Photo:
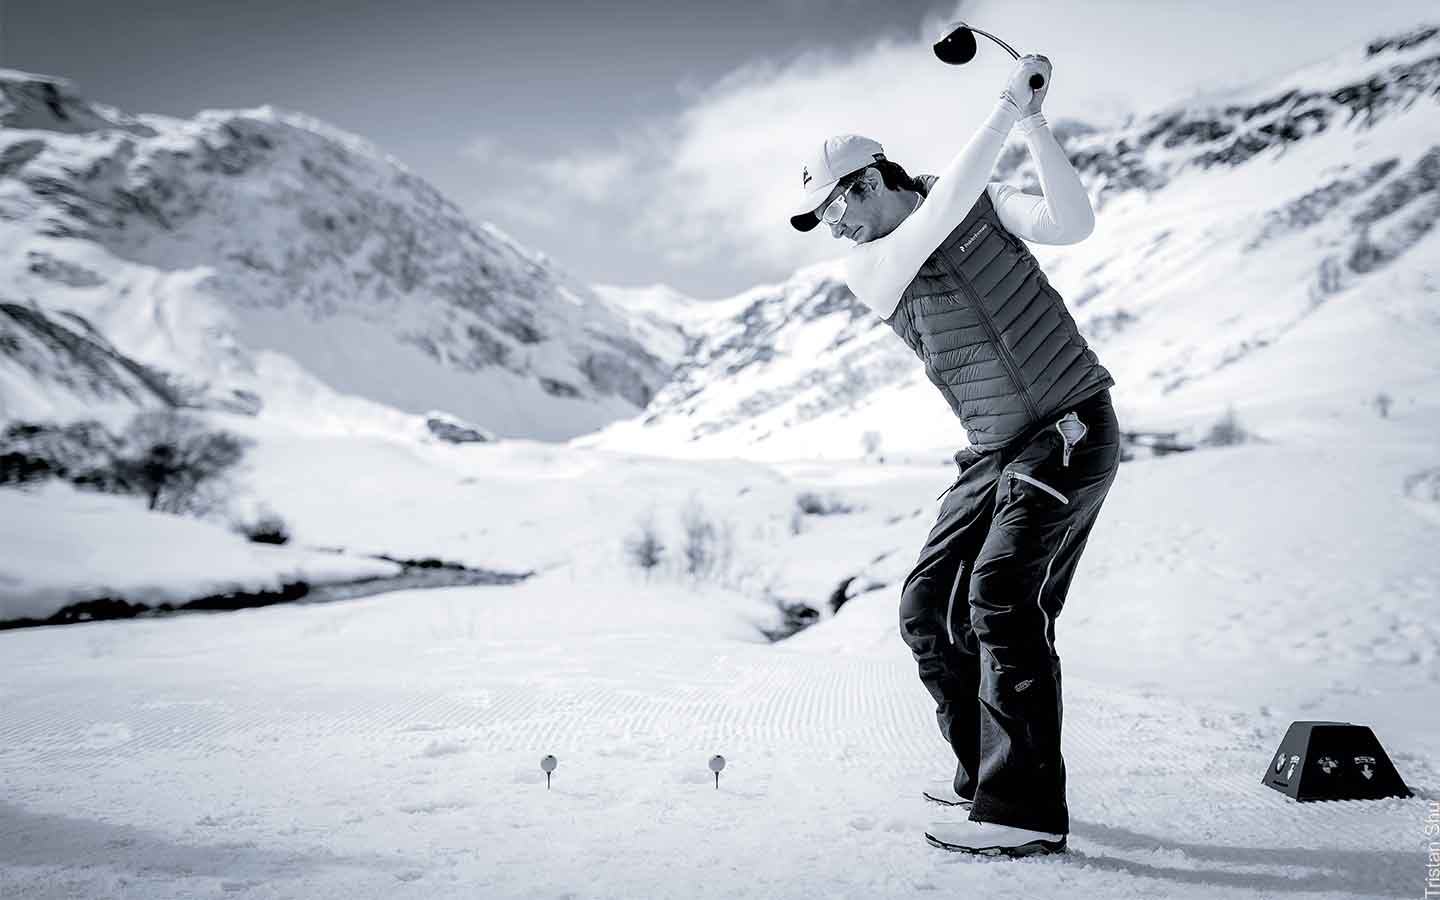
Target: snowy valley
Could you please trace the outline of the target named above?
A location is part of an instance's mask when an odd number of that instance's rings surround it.
[[[1109,370],[1122,426],[1194,448],[1125,461],[1056,624],[1066,686],[1065,741],[1073,831],[1068,855],[1016,861],[965,858],[926,846],[921,829],[940,814],[919,795],[955,768],[896,622],[897,591],[932,525],[964,434],[906,346],[852,296],[830,262],[716,301],[667,289],[586,285],[491,225],[474,222],[395,158],[318,120],[268,107],[172,119],[93,104],[62,78],[0,71],[0,437],[0,621],[38,620],[97,597],[155,608],[209,595],[307,589],[275,606],[0,629],[0,897],[765,898],[1066,897],[1201,900],[1420,896],[1426,840],[1421,821],[1440,795],[1440,567],[1440,27],[1373,39],[1287,77],[1163,109],[1107,132],[1058,115],[1053,126],[1091,191],[1099,225],[1081,245],[1032,248]],[[223,496],[168,512],[132,493],[106,491],[114,438],[139,410],[175,410],[235,438]],[[1415,797],[1299,804],[1259,783],[1287,726],[1298,719],[1371,725]],[[319,602],[326,589],[445,566],[504,578]],[[1038,190],[1032,165],[1016,139],[993,177]],[[777,622],[804,607],[807,627],[777,641]],[[247,540],[272,518],[284,541]],[[1206,439],[1230,412],[1232,440]]]

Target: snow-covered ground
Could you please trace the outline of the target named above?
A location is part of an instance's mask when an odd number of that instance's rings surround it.
[[[144,499],[75,489],[66,483],[54,480],[24,487],[0,489],[0,621],[45,617],[71,604],[108,596],[146,605],[180,604],[197,597],[233,591],[277,590],[288,582],[323,583],[397,574],[402,567],[392,562],[255,543],[213,522],[146,511]]]
[[[524,441],[461,447],[359,436],[263,434],[249,484],[291,522],[297,544],[434,556],[540,574],[516,585],[407,591],[344,602],[0,632],[0,897],[771,898],[1005,897],[1196,898],[1423,896],[1426,799],[1440,797],[1440,629],[1432,618],[1439,589],[1435,426],[1402,409],[1366,429],[1324,420],[1278,441],[1125,463],[1057,624],[1066,685],[1065,741],[1072,829],[1067,856],[1015,861],[973,859],[928,847],[921,832],[937,813],[919,791],[950,776],[954,764],[895,623],[898,584],[928,530],[954,466],[668,460]],[[1285,728],[1295,719],[1340,719],[1372,725],[1417,798],[1299,805],[1259,783]],[[679,510],[692,497],[733,528],[736,559],[723,583],[639,577],[621,563],[620,540],[648,509],[673,547]],[[788,642],[765,644],[763,587],[820,605],[838,581],[887,582]],[[851,515],[807,516],[792,534],[794,494],[811,488],[861,506]],[[717,752],[729,761],[716,790],[706,761]],[[549,791],[538,761],[552,752],[560,763]]]

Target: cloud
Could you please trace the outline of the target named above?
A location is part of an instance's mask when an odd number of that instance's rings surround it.
[[[799,192],[800,164],[811,148],[833,133],[860,133],[881,141],[888,155],[915,174],[937,172],[962,147],[992,109],[1014,63],[1004,51],[982,37],[976,59],[960,68],[942,65],[929,49],[946,24],[962,18],[1003,38],[1021,52],[1045,53],[1055,68],[1044,110],[1050,119],[1079,118],[1101,127],[1222,84],[1265,77],[1373,36],[1345,25],[1294,34],[1294,17],[1308,6],[1283,3],[1252,8],[1237,0],[1215,0],[1205,5],[1157,4],[1150,0],[1093,0],[1085,5],[1042,2],[1019,4],[981,0],[945,9],[927,18],[909,35],[893,32],[843,48],[816,48],[782,60],[753,60],[710,85],[676,84],[677,109],[623,131],[603,145],[574,147],[548,158],[517,160],[480,138],[464,151],[510,174],[492,183],[502,196],[487,199],[488,205],[570,227],[583,222],[633,268],[648,268],[642,280],[651,282],[666,272],[695,272],[700,279],[768,280],[810,263],[839,256],[848,245],[819,230],[799,235],[787,222]],[[1284,54],[1276,51],[1276,35],[1291,35]],[[818,10],[824,0],[791,0]],[[857,34],[863,34],[863,9],[857,15]]]
[[[634,172],[634,159],[628,154],[617,149],[587,153],[579,153],[540,161],[534,167],[537,174],[558,190],[572,192],[593,203],[601,203],[612,197],[612,193],[625,177]]]
[[[477,134],[462,144],[459,155],[474,165],[478,181],[474,189],[460,192],[459,201],[483,220],[499,218],[542,228],[552,228],[583,220],[595,220],[597,208],[623,202],[622,183],[634,174],[637,156],[633,149],[580,150],[563,156],[531,157],[514,153],[493,135]]]
[[[482,220],[503,219],[541,228],[555,227],[564,221],[564,212],[554,201],[553,192],[537,179],[536,163],[511,152],[495,137],[481,134],[473,136],[461,146],[460,156],[472,163],[477,177],[471,186],[458,192],[455,199]]]
[[[958,12],[931,16],[907,36],[891,33],[846,49],[816,48],[782,61],[762,60],[743,65],[709,86],[677,85],[683,108],[617,136],[610,146],[584,147],[526,164],[526,173],[552,188],[551,203],[567,210],[560,215],[608,216],[615,222],[614,239],[647,248],[669,266],[730,265],[775,274],[840,254],[847,244],[831,240],[823,231],[801,235],[789,227],[788,218],[799,192],[799,166],[811,147],[831,134],[853,132],[878,138],[890,156],[915,173],[936,172],[961,147],[989,113],[1014,63],[997,46],[982,46],[975,60],[963,67],[948,68],[935,59],[929,46]],[[1057,35],[1037,43],[1028,39],[1027,14],[985,4],[966,4],[969,21],[981,19],[1024,52],[1040,47],[1054,62],[1056,82],[1046,106],[1080,115],[1075,96],[1084,86],[1066,28],[1084,14],[1055,12],[1046,33]],[[1086,88],[1094,110],[1097,92]]]
[[[821,231],[800,236],[787,222],[800,193],[800,164],[814,146],[833,133],[860,133],[879,139],[890,157],[914,172],[935,172],[964,142],[989,112],[1009,70],[1008,57],[977,60],[962,79],[931,56],[925,39],[918,35],[909,40],[884,39],[849,53],[819,50],[784,63],[760,63],[737,70],[685,109],[672,125],[669,144],[654,151],[664,174],[655,180],[658,189],[640,210],[634,227],[637,239],[653,243],[671,263],[692,262],[708,255],[774,271],[838,255],[847,244],[833,241]]]

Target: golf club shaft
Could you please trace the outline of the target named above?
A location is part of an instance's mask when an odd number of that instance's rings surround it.
[[[1009,53],[1015,59],[1019,60],[1019,54],[1007,43],[995,36],[978,28],[971,26],[967,26],[972,32],[984,35],[996,43]]]
[[[994,35],[972,26],[967,26],[972,32],[984,35],[996,43],[1010,54],[1016,61],[1020,58],[1018,53],[1008,44]],[[1039,90],[1044,84],[1044,77],[1038,73],[1032,75],[1028,82],[1032,90]]]

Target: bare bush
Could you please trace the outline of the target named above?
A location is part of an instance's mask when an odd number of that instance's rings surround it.
[[[208,430],[202,419],[168,409],[143,410],[134,416],[120,435],[114,436],[96,419],[64,424],[13,422],[0,433],[0,483],[29,481],[49,477],[62,478],[81,488],[103,492],[144,495],[151,510],[207,516],[220,512],[228,501],[228,487],[223,476],[239,462],[250,442],[229,432]]]
[[[714,516],[693,493],[680,509],[677,519],[680,534],[667,537],[657,525],[653,508],[638,518],[623,542],[625,562],[645,572],[647,578],[658,575],[693,587],[702,580],[729,591],[749,596],[758,596],[776,612],[764,622],[751,622],[768,640],[779,641],[820,620],[820,611],[806,603],[781,596],[778,591],[783,569],[764,564],[739,552],[734,522]],[[666,545],[676,547],[674,552],[666,552]],[[803,520],[803,515],[796,509],[795,515]]]
[[[816,491],[804,491],[796,496],[796,505],[801,512],[808,515],[848,514],[856,511],[857,507],[847,503],[833,493],[823,498]]]
[[[1213,423],[1201,443],[1212,446],[1229,446],[1241,444],[1251,441],[1253,436],[1240,422],[1232,405],[1220,419]]]
[[[864,455],[868,457],[876,454],[879,450],[882,444],[882,436],[880,432],[875,430],[867,430],[862,434],[861,439],[862,447]]]
[[[148,509],[177,513],[190,512],[203,515],[212,512],[222,501],[218,487],[225,475],[241,461],[251,441],[226,431],[211,431],[196,417],[166,409],[141,411],[133,417],[124,431],[125,450],[114,458],[113,469],[118,479],[148,499]]]
[[[645,572],[648,577],[655,568],[660,565],[664,557],[665,546],[660,537],[652,510],[638,521],[633,529],[624,539],[623,546],[627,560]]]
[[[47,422],[12,421],[0,431],[0,484],[19,483],[53,477],[65,479],[91,488],[107,489],[112,478],[109,472],[110,460],[121,443],[97,420],[79,420],[64,425]]]
[[[682,531],[681,555],[685,572],[695,578],[725,578],[734,560],[734,524],[715,520],[693,494],[680,512],[680,523]]]
[[[1373,404],[1381,418],[1388,418],[1393,402],[1393,398],[1386,391],[1381,391],[1373,398]]]
[[[658,526],[653,508],[640,516],[622,540],[622,554],[626,563],[644,572],[647,578],[660,572],[672,578],[696,581],[704,579],[725,587],[740,590],[747,589],[754,572],[748,570],[737,572],[737,547],[736,528],[733,522],[715,518],[693,494],[678,512],[679,533],[668,535]]]

